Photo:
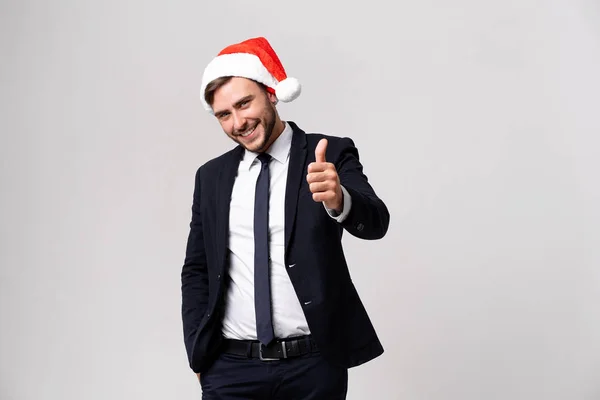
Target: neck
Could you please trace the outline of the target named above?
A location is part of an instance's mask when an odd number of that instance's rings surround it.
[[[277,117],[275,125],[273,129],[273,133],[270,139],[268,144],[265,147],[264,152],[268,151],[271,146],[279,137],[282,133],[285,128],[285,122],[283,121],[278,117]]]
[[[275,138],[275,139],[279,137],[285,128],[285,122],[278,118],[275,124],[273,135]]]

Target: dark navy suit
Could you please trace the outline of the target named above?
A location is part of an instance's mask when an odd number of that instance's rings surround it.
[[[362,364],[382,354],[383,348],[350,277],[341,242],[343,230],[359,238],[371,240],[382,238],[388,232],[389,214],[386,206],[377,196],[363,173],[357,150],[352,139],[305,133],[294,122],[289,122],[293,130],[285,199],[285,263],[288,274],[302,306],[313,338],[324,358],[333,365],[348,368]],[[182,270],[182,312],[184,339],[190,365],[193,371],[202,373],[208,369],[217,357],[221,340],[221,321],[226,290],[228,261],[227,254],[230,197],[239,163],[244,153],[243,147],[238,146],[230,151],[208,162],[199,168],[196,174],[191,221],[185,260]],[[306,179],[308,164],[315,161],[315,147],[321,138],[328,138],[326,160],[335,164],[342,185],[346,188],[352,199],[352,207],[346,219],[341,224],[330,217],[321,203],[313,201]]]

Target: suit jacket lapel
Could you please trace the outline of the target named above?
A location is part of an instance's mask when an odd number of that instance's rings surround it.
[[[243,147],[239,145],[228,154],[224,159],[217,178],[216,213],[216,224],[217,246],[219,265],[222,269],[225,264],[226,249],[228,245],[229,219],[231,194],[239,166],[239,163],[243,155]]]
[[[288,122],[293,130],[293,134],[291,146],[285,197],[285,256],[287,259],[288,248],[289,242],[293,231],[296,218],[297,205],[300,185],[306,174],[304,167],[307,153],[306,146],[306,135],[294,122]]]

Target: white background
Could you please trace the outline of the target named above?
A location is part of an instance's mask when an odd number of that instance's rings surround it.
[[[303,129],[354,138],[368,177],[392,213],[389,234],[380,241],[368,242],[344,236],[351,273],[386,349],[383,356],[350,372],[349,399],[464,400],[591,400],[600,399],[600,117],[600,4],[594,0],[534,1],[373,1],[357,3],[338,1],[255,2],[151,1],[2,1],[0,7],[0,154],[1,158],[0,207],[0,396],[1,400],[200,399],[200,387],[186,361],[180,318],[180,273],[188,230],[195,170],[199,165],[233,147],[213,118],[202,109],[198,96],[202,69],[223,46],[259,35],[267,36],[290,74],[303,82],[303,93],[295,102],[279,106],[282,118],[297,122]]]

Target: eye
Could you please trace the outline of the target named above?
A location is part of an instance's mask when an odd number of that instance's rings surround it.
[[[240,104],[240,108],[244,108],[249,105],[249,100],[247,100],[241,103]]]
[[[231,114],[228,112],[223,112],[219,114],[218,117],[219,120],[222,120],[229,116]]]

